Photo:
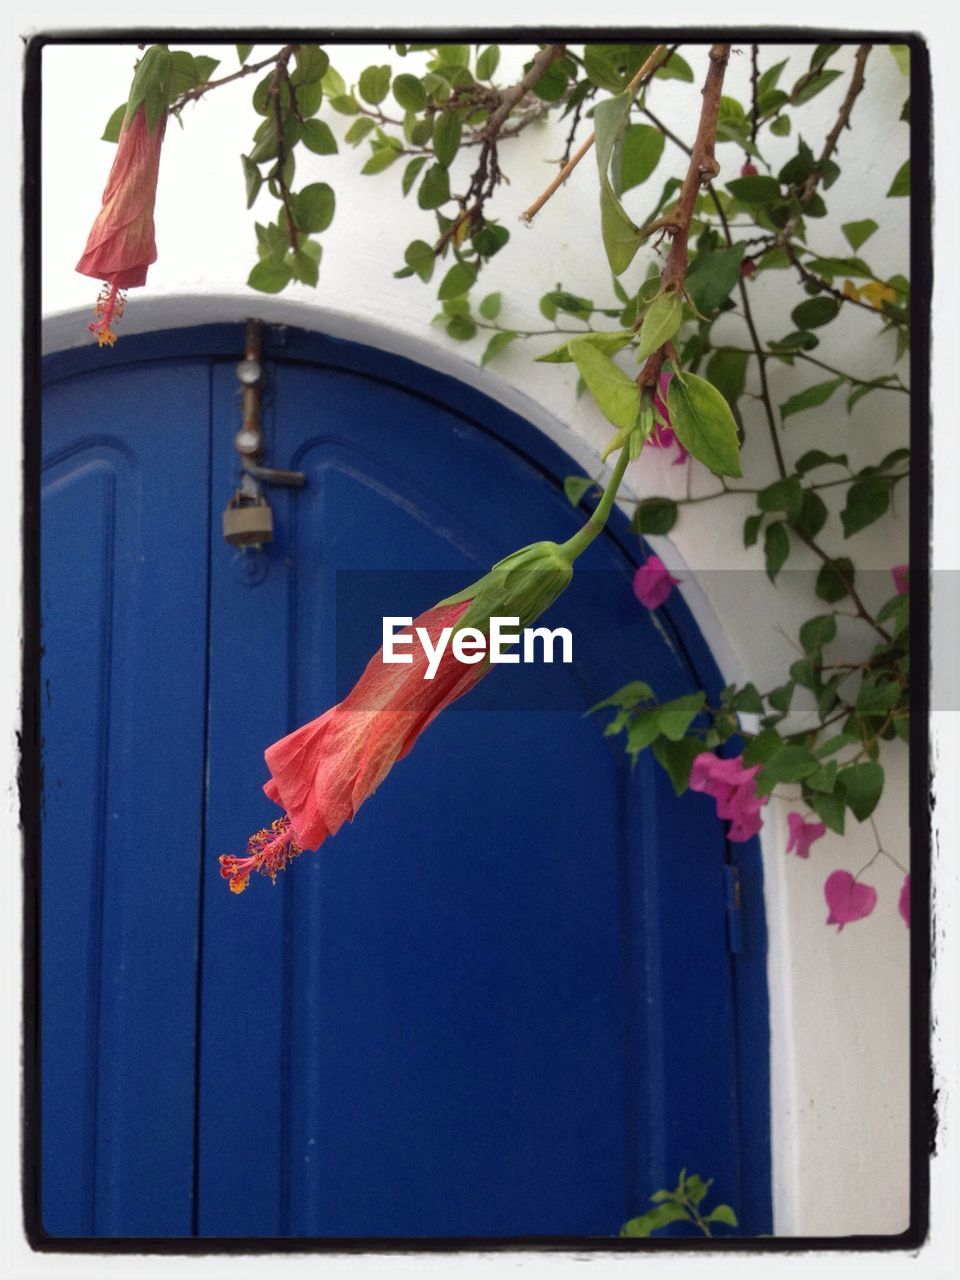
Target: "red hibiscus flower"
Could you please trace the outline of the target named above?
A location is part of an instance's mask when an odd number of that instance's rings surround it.
[[[96,306],[97,319],[87,327],[97,336],[99,345],[112,345],[117,339],[110,326],[123,312],[122,290],[145,284],[148,266],[157,259],[154,224],[154,210],[161,148],[166,124],[166,112],[149,129],[144,105],[140,105],[124,122],[116,154],[102,199],[102,206],[90,232],[84,252],[76,266],[77,272],[105,281]]]
[[[470,689],[490,668],[486,657],[478,663],[462,663],[448,642],[432,676],[427,676],[429,662],[424,645],[409,645],[411,663],[384,663],[382,648],[372,659],[347,697],[324,714],[274,743],[264,754],[271,776],[264,788],[267,797],[285,810],[285,815],[250,838],[245,856],[220,855],[220,871],[235,893],[243,892],[254,870],[272,877],[305,848],[315,849],[355,815],[365,799],[374,792],[396,762],[408,753],[434,716]],[[474,628],[487,637],[492,616],[518,618],[521,630],[539,616],[568,585],[578,546],[543,542],[522,549],[495,565],[487,575],[458,595],[442,601],[418,617],[397,638],[425,629],[434,652],[444,629]]]

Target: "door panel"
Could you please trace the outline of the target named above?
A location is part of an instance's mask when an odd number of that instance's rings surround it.
[[[51,1235],[187,1235],[192,1227],[197,911],[205,690],[209,372],[203,365],[123,369],[54,384],[45,397],[41,601],[42,634],[43,832],[41,867],[42,1219]]]

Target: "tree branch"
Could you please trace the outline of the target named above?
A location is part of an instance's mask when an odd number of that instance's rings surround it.
[[[570,158],[540,196],[525,210],[520,214],[520,219],[529,225],[543,206],[567,179],[595,142],[595,132],[591,132],[575,153]],[[646,80],[652,76],[669,54],[665,45],[659,45],[653,51],[626,87],[625,92],[632,96]]]
[[[719,173],[719,166],[714,155],[720,97],[730,50],[729,44],[715,44],[710,48],[708,69],[702,92],[703,99],[697,135],[690,153],[690,160],[675,210],[671,217],[672,231],[671,246],[660,279],[661,290],[683,290],[688,266],[688,236],[696,201],[702,185]],[[658,378],[665,354],[663,347],[649,356],[636,380],[641,388],[652,385]]]

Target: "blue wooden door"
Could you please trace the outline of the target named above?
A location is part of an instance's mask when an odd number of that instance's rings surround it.
[[[652,619],[631,596],[632,559],[614,535],[597,541],[548,619],[573,631],[575,663],[499,668],[436,721],[349,827],[270,883],[258,877],[240,898],[227,892],[216,861],[276,814],[263,796],[263,747],[341,698],[378,645],[383,614],[417,614],[526,541],[567,537],[579,522],[557,480],[573,467],[500,406],[425,371],[361,349],[280,332],[270,339],[265,423],[272,462],[306,472],[302,492],[271,491],[276,541],[263,553],[237,552],[221,540],[218,518],[235,484],[236,330],[204,333],[208,358],[160,360],[65,378],[50,389],[44,427],[47,479],[43,553],[47,681],[43,871],[43,1206],[51,1234],[369,1237],[612,1235],[683,1167],[715,1178],[717,1196],[737,1205],[747,1231],[769,1230],[761,920],[752,921],[747,952],[729,953],[727,844],[706,797],[681,798],[643,757],[635,771],[584,710],[628,679],[642,676],[665,698],[716,678],[686,620]]]

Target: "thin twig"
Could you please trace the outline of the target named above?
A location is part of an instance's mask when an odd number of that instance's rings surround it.
[[[801,207],[801,211],[790,218],[784,226],[779,237],[779,242],[784,245],[792,236],[802,214],[802,209],[809,201],[823,177],[823,168],[836,149],[842,129],[849,126],[850,117],[855,102],[864,86],[864,68],[871,49],[869,44],[858,47],[850,83],[836,120],[827,136],[819,158],[798,193],[798,201]]]
[[[584,142],[566,163],[540,196],[525,210],[520,214],[521,221],[529,224],[544,205],[567,179],[595,142],[595,132],[591,132]],[[632,97],[646,79],[656,71],[668,52],[666,45],[658,45],[628,84],[625,92]]]
[[[246,65],[236,72],[217,80],[209,81],[183,92],[171,105],[170,109],[172,113],[178,113],[187,102],[197,100],[211,90],[258,72],[275,63],[282,57],[290,58],[295,49],[296,45],[287,45],[276,54],[257,63]]]

